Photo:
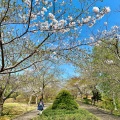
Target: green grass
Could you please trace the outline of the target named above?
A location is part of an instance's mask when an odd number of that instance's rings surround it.
[[[3,107],[4,108],[3,111],[4,116],[0,117],[0,120],[9,120],[15,117],[25,113],[32,110],[36,108],[35,105],[30,105],[30,106],[26,104],[20,103],[5,103]]]
[[[98,118],[97,118],[93,115],[87,111],[82,109],[74,110],[64,110],[66,109],[60,110],[61,109],[52,110],[51,108],[47,108],[49,109],[44,110],[42,115],[39,116],[39,117],[32,119],[35,120],[98,120]]]
[[[113,109],[112,114],[116,116],[120,116],[120,102],[117,106],[117,110],[114,110],[114,106],[108,102],[105,103],[105,101],[100,101],[100,103],[99,101],[97,105],[100,109],[101,108],[106,111],[106,112],[111,113],[111,109],[112,111]]]

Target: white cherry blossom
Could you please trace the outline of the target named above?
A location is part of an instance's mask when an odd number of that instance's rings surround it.
[[[93,12],[98,13],[99,13],[99,8],[97,7],[93,7]]]
[[[105,22],[104,21],[104,25],[107,25],[109,23]]]
[[[47,12],[47,10],[44,6],[42,9],[42,11]]]
[[[106,13],[109,13],[111,11],[110,7],[105,7]]]
[[[41,11],[41,15],[44,15],[45,14],[44,11]]]
[[[51,20],[55,19],[55,16],[51,13],[49,13],[49,17]]]
[[[54,23],[58,23],[58,21],[56,19],[52,19],[52,20]]]
[[[68,18],[71,22],[73,20],[72,16],[68,16]]]

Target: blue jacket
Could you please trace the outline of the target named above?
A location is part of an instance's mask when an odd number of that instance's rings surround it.
[[[38,104],[38,110],[41,110],[42,112],[44,105],[42,101],[41,100]]]

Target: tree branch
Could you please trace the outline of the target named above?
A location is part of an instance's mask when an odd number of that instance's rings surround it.
[[[43,60],[42,61],[38,61],[34,62],[28,66],[21,69],[15,71],[5,72],[1,72],[0,74],[9,74],[7,73],[11,74],[9,73],[14,73],[22,71],[28,68],[29,68],[35,64],[39,62],[42,62]]]
[[[9,9],[10,1],[11,0],[8,0],[7,9],[5,12],[5,13],[2,19],[1,18],[0,27],[1,25],[1,24],[4,20]]]
[[[2,66],[1,67],[0,72],[3,71],[5,65],[4,60],[4,52],[3,47],[2,38],[1,33],[2,35],[1,30],[1,25],[0,28],[0,45],[1,53],[1,57],[2,61],[1,62]]]
[[[31,0],[31,4],[29,16],[28,21],[28,26],[25,32],[21,34],[21,35],[14,38],[8,42],[4,43],[3,45],[9,44],[10,43],[17,39],[21,38],[23,36],[28,32],[30,25],[31,17],[32,11],[33,5],[32,7],[33,3],[32,5],[33,1],[34,0]]]

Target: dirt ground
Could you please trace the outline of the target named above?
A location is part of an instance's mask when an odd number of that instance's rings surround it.
[[[100,109],[99,109],[96,107],[91,105],[87,105],[82,103],[78,103],[80,104],[80,108],[86,109],[87,110],[91,113],[93,114],[101,120],[120,120],[120,117],[117,117],[109,114]],[[39,112],[38,110],[34,110],[30,112],[29,112],[14,119],[12,120],[30,120],[37,116]],[[45,104],[45,108],[47,108],[48,105],[49,107],[49,104],[47,104],[46,106]]]

